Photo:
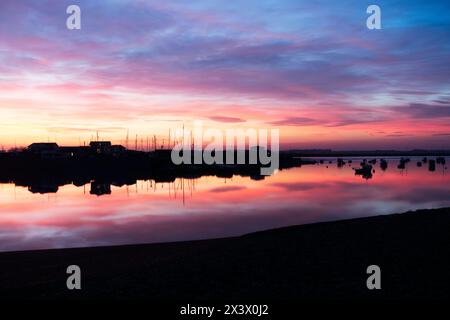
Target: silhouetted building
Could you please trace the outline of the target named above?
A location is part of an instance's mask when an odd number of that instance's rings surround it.
[[[59,147],[59,151],[67,157],[82,156],[88,155],[91,151],[91,148],[89,147],[80,146],[78,147]]]
[[[95,153],[100,154],[111,154],[112,147],[111,142],[107,141],[93,141],[91,142],[90,143],[90,147]]]
[[[27,149],[28,151],[36,153],[49,152],[57,152],[59,148],[58,144],[54,143],[34,143],[30,145],[29,145]]]
[[[28,152],[39,155],[40,158],[45,159],[50,159],[59,158],[61,155],[59,151],[59,146],[55,143],[34,143],[30,145],[29,145],[27,149]]]
[[[124,146],[120,145],[112,145],[111,148],[111,153],[116,154],[120,154],[125,153],[127,149]]]

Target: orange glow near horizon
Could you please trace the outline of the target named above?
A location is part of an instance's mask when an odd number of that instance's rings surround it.
[[[100,98],[95,94],[94,98],[75,92],[57,93],[43,89],[5,89],[0,88],[0,113],[1,125],[0,142],[3,148],[24,147],[34,142],[56,142],[62,145],[80,145],[96,138],[97,132],[102,139],[123,145],[128,132],[129,141],[134,141],[137,134],[139,140],[156,135],[159,140],[168,140],[169,129],[173,132],[184,124],[187,131],[195,120],[202,120],[205,127],[217,128],[223,131],[228,128],[280,129],[282,147],[327,148],[354,148],[359,149],[363,146],[383,148],[414,148],[413,141],[431,141],[426,145],[431,148],[440,146],[446,139],[446,135],[441,133],[447,132],[448,124],[446,118],[420,121],[404,118],[343,125],[332,125],[341,121],[342,113],[328,109],[322,115],[317,108],[301,108],[295,118],[314,118],[315,122],[298,125],[273,120],[289,118],[292,111],[278,102],[274,102],[275,107],[268,103],[257,105],[232,103],[228,104],[207,99],[203,101],[184,96],[175,97],[170,95],[149,96],[112,91]]]

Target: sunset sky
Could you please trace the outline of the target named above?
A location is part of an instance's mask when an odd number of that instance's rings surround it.
[[[169,131],[201,119],[208,127],[280,128],[282,148],[385,149],[450,148],[450,1],[428,0],[350,1],[250,0],[154,1],[122,0],[50,1],[0,0],[0,143],[3,147],[24,146],[37,141],[55,141],[62,145],[74,145],[87,141],[98,132],[101,139],[123,143],[128,131],[130,137],[167,136]],[[382,12],[382,30],[368,30],[366,26],[366,7],[371,4],[380,5]],[[80,5],[82,12],[82,30],[66,29],[66,7],[71,4]]]

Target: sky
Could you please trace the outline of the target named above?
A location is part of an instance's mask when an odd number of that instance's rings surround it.
[[[126,136],[143,138],[155,135],[160,139],[168,136],[168,131],[201,119],[206,127],[224,129],[229,128],[280,129],[282,148],[383,149],[450,148],[450,2],[433,0],[370,1],[292,0],[201,0],[197,1],[89,0],[84,1],[46,0],[1,0],[0,5],[0,143],[2,147],[24,146],[37,141],[54,141],[62,145],[77,145],[99,136],[103,139],[123,144]],[[367,8],[371,3],[381,7],[382,30],[369,30],[366,26]],[[81,7],[81,30],[68,30],[66,9],[71,3]]]

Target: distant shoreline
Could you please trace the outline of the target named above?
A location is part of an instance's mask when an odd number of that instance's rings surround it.
[[[291,150],[287,151],[279,151],[282,152],[286,152],[299,157],[303,156],[304,157],[403,157],[431,157],[446,156],[450,156],[450,150],[407,150],[403,151],[399,150],[368,150],[354,151],[350,150],[346,151],[324,150]]]
[[[289,227],[259,232],[232,238],[171,243],[15,252],[0,253],[0,297],[7,299],[31,298],[36,299],[99,299],[112,298],[166,300],[195,299],[199,300],[220,299],[265,299],[274,300],[363,298],[449,298],[450,236],[450,207],[405,213]],[[68,291],[65,287],[66,276],[65,269],[69,264],[77,264],[82,268],[84,285],[80,292]],[[382,291],[369,291],[365,286],[367,265],[378,264],[382,271]]]

